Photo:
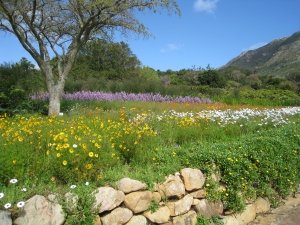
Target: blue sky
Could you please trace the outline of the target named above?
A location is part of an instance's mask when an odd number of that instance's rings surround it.
[[[158,14],[144,13],[138,16],[141,21],[148,27],[153,36],[147,39],[134,35],[121,39],[117,39],[127,42],[132,50],[145,66],[149,66],[155,69],[165,70],[169,69],[176,70],[195,67],[205,67],[209,64],[215,68],[219,67],[227,63],[229,60],[238,55],[243,51],[255,48],[263,45],[277,38],[286,37],[297,31],[300,31],[300,0],[178,0],[179,5],[182,12],[182,16],[170,15],[165,12]],[[22,56],[31,59],[15,38],[8,34],[2,32],[0,35],[0,64],[5,62],[9,63],[18,61]]]

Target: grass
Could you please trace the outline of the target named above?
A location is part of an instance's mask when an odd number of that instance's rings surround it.
[[[282,198],[293,192],[300,181],[300,137],[299,133],[300,121],[299,115],[279,117],[275,115],[262,123],[263,116],[243,117],[232,120],[221,118],[196,116],[196,112],[209,109],[211,113],[217,110],[224,110],[227,105],[202,105],[192,104],[184,105],[168,103],[141,103],[123,102],[101,103],[89,102],[82,104],[73,102],[63,117],[51,118],[38,115],[22,115],[0,118],[0,191],[6,195],[0,199],[0,208],[3,208],[5,203],[10,202],[15,205],[18,201],[27,199],[35,194],[47,195],[54,192],[63,194],[70,191],[77,192],[81,197],[81,207],[86,214],[91,209],[84,202],[91,201],[87,190],[108,184],[114,186],[116,181],[124,177],[128,177],[146,182],[150,187],[155,182],[162,182],[165,176],[186,167],[199,168],[208,176],[205,186],[209,200],[223,200],[226,210],[240,211],[244,208],[246,200],[252,199],[258,196],[268,197],[274,205]],[[79,212],[67,210],[69,224],[75,224],[79,217],[84,218]],[[222,186],[210,178],[211,174],[220,173]],[[18,183],[13,185],[9,180],[17,177]],[[243,107],[229,106],[233,111]],[[94,214],[90,213],[86,220],[91,220]],[[78,185],[75,190],[70,189],[70,185]],[[14,205],[11,210],[18,211]],[[183,114],[187,110],[192,114]],[[27,191],[21,191],[25,187]]]

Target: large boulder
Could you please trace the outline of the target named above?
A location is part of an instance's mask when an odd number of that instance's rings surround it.
[[[117,182],[117,186],[118,190],[125,192],[123,193],[128,193],[136,191],[144,190],[148,187],[147,186],[146,184],[139,181],[128,178],[123,178]]]
[[[192,197],[197,199],[201,199],[205,198],[207,194],[205,190],[201,189],[201,190],[194,191],[189,193]]]
[[[182,175],[185,187],[186,190],[189,191],[196,190],[202,188],[205,182],[205,178],[203,174],[199,169],[185,168],[181,170],[181,175]]]
[[[136,216],[134,216],[130,219],[128,223],[124,224],[127,225],[147,225],[147,220],[144,216],[140,215]]]
[[[240,224],[247,224],[254,220],[256,216],[256,208],[254,204],[249,204],[251,205],[247,205],[245,209],[242,213],[237,214],[236,217]]]
[[[167,204],[166,204],[170,210],[171,217],[172,216],[177,216],[186,213],[190,210],[193,203],[193,197],[189,195],[186,195],[185,197],[177,201],[171,202],[167,202]]]
[[[95,194],[96,204],[95,202],[95,207],[99,207],[99,213],[106,212],[104,211],[109,211],[115,208],[121,204],[124,200],[125,199],[125,195],[122,191],[118,191],[110,187],[101,187],[97,189],[97,193]]]
[[[101,216],[102,225],[122,225],[126,223],[132,218],[133,214],[129,209],[125,208],[122,208],[120,207],[113,210],[113,211],[106,215],[102,217]]]
[[[12,221],[11,214],[9,211],[4,211],[0,210],[0,224],[3,225],[1,224],[6,225],[12,225]]]
[[[241,225],[238,220],[234,215],[230,215],[225,217],[222,219],[223,224],[226,225]]]
[[[170,175],[163,184],[164,188],[165,196],[169,198],[169,197],[173,197],[182,198],[185,194],[185,187],[182,181],[179,176]]]
[[[150,220],[151,222],[160,224],[168,222],[170,218],[170,211],[168,207],[165,206],[160,208],[154,212],[148,211],[143,214],[146,218]]]
[[[194,204],[195,212],[196,210],[197,214],[202,215],[206,217],[216,216],[222,214],[223,212],[223,203],[220,201],[214,202],[210,202],[206,199],[202,199],[198,201],[197,200],[195,206]]]
[[[254,203],[256,210],[257,215],[259,213],[265,213],[269,211],[270,209],[270,205],[269,201],[266,200],[260,197],[254,202]]]
[[[197,215],[195,211],[190,211],[187,213],[173,218],[173,225],[196,225],[197,223]]]
[[[124,202],[126,206],[127,207],[135,213],[139,213],[147,210],[149,207],[152,200],[152,193],[149,191],[143,191],[139,192],[133,192],[125,196],[125,200]]]
[[[223,218],[222,221],[224,224],[225,225],[245,225],[249,223],[254,220],[256,216],[256,212],[255,205],[253,204],[249,205],[247,205],[244,211],[241,213],[230,215]]]
[[[63,211],[61,205],[60,205],[56,203],[49,202],[44,196],[36,195],[26,201],[25,205],[18,217],[14,222],[15,225],[60,225],[64,223],[65,219]]]

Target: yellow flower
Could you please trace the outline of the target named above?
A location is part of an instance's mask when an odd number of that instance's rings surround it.
[[[85,165],[85,168],[88,170],[92,168],[94,166],[90,163],[89,163]]]
[[[63,160],[62,164],[65,166],[69,163],[65,160]]]
[[[90,158],[91,156],[91,159],[94,155],[94,153],[93,152],[89,152],[88,154]]]
[[[74,153],[74,149],[72,148],[70,148],[69,151],[69,153],[72,153],[70,154]]]
[[[61,157],[61,154],[59,153],[56,154],[57,157]]]
[[[14,164],[16,164],[16,160],[15,159],[11,162]]]
[[[63,146],[63,148],[66,148],[64,149],[69,148],[69,144],[68,143],[64,143]]]

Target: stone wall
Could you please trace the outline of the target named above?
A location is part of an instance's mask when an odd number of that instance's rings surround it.
[[[264,213],[270,210],[270,205],[267,200],[260,198],[247,205],[244,212],[237,214],[225,215],[222,201],[215,202],[211,202],[206,199],[206,193],[204,189],[205,177],[199,169],[186,168],[173,175],[169,175],[162,184],[154,184],[154,190],[150,191],[145,184],[139,181],[128,178],[123,178],[116,183],[116,188],[108,187],[101,187],[96,190],[95,195],[96,202],[94,207],[100,212],[95,220],[94,225],[141,225],[152,224],[175,225],[196,225],[198,215],[202,215],[206,217],[219,216],[223,221],[225,225],[243,225],[253,221],[258,213]],[[10,212],[6,211],[0,211],[0,225],[58,225],[65,224],[65,216],[62,210],[62,206],[55,200],[55,196],[51,195],[46,198],[42,196],[36,195],[28,200],[16,219],[12,221]],[[78,197],[68,192],[65,196],[72,205],[76,205]],[[218,181],[217,175],[213,178]]]

